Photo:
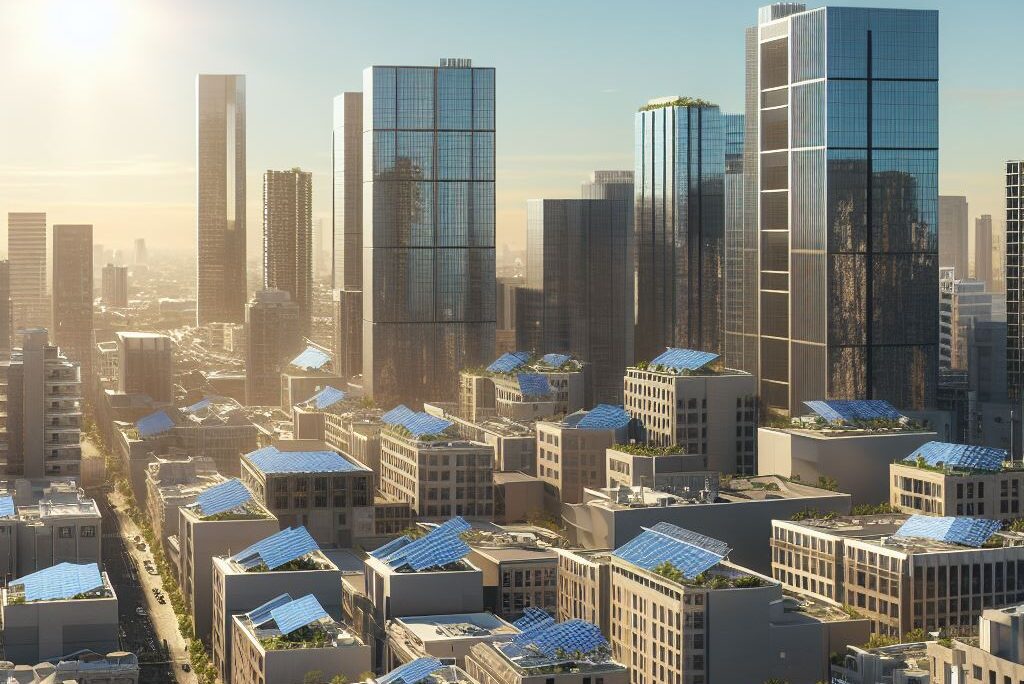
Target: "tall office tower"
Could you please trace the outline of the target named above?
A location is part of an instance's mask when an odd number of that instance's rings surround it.
[[[31,328],[19,332],[19,346],[7,360],[0,361],[0,391],[6,397],[4,421],[5,428],[0,433],[0,458],[6,462],[6,475],[30,478],[57,477],[77,477],[80,471],[81,451],[80,442],[81,398],[80,368],[77,363],[68,360],[58,348],[48,343],[46,328]]]
[[[363,383],[366,392],[384,406],[400,401],[412,405],[427,399],[454,400],[460,369],[492,361],[495,333],[495,206],[494,183],[495,151],[494,68],[473,68],[469,59],[442,59],[439,67],[371,67],[364,71],[364,151],[373,175],[364,179],[365,237]]]
[[[144,238],[136,238],[134,242],[134,263],[137,265],[143,265],[148,264],[148,252],[146,242]]]
[[[785,413],[802,411],[802,401],[825,398],[884,399],[905,410],[932,407],[936,397],[938,353],[937,147],[938,143],[938,15],[937,11],[826,7],[806,11],[797,3],[781,3],[759,10],[758,92],[749,92],[760,103],[759,141],[760,323],[759,379],[762,407]]]
[[[245,313],[246,291],[246,173],[245,75],[201,75],[197,75],[197,232],[198,238],[197,289],[197,317],[199,326],[211,322],[243,323]]]
[[[359,92],[347,92],[335,97],[332,159],[333,169],[332,281],[335,325],[334,348],[337,371],[342,377],[351,378],[362,374],[363,370],[363,161],[363,94]]]
[[[46,213],[8,213],[8,257],[10,264],[10,291],[13,308],[14,331],[37,327],[47,327],[50,323],[50,315],[46,279],[47,262],[46,249]]]
[[[975,219],[975,246],[973,279],[986,282],[988,289],[993,290],[994,271],[993,267],[994,237],[992,215],[985,214]]]
[[[106,306],[122,308],[128,306],[128,269],[124,266],[117,266],[109,263],[102,268],[101,283],[101,298]]]
[[[300,333],[307,336],[310,332],[312,308],[312,174],[293,167],[290,171],[267,171],[264,175],[263,200],[264,237],[263,244],[264,288],[288,292],[299,308]]]
[[[313,222],[313,240],[312,244],[313,266],[313,270],[314,276],[318,279],[332,277],[332,268],[329,264],[329,256],[324,248],[323,241],[323,232],[324,224],[322,218],[316,218]]]
[[[529,325],[517,329],[517,348],[547,353],[568,353],[587,363],[586,404],[591,406],[597,403],[622,404],[624,369],[633,363],[633,312],[632,227],[628,221],[628,201],[595,199],[528,200],[527,247],[528,256],[526,285],[521,291],[532,298]]]
[[[968,342],[972,330],[978,323],[996,320],[996,312],[1000,307],[1001,296],[988,291],[982,281],[955,278],[955,267],[942,267],[940,271],[940,319],[939,368],[968,371]]]
[[[953,267],[956,279],[964,280],[969,277],[968,220],[968,207],[967,198],[963,196],[943,196],[939,195],[939,268]]]
[[[749,240],[745,200],[746,196],[745,156],[746,116],[739,114],[725,114],[724,232],[725,236],[723,332],[722,355],[726,367],[757,373],[757,321],[751,310],[756,311],[755,301],[757,297],[756,278],[758,252],[756,242]]]
[[[70,360],[80,364],[82,378],[88,387],[92,380],[91,372],[93,348],[93,314],[92,225],[53,225],[52,333],[54,342]]]
[[[637,273],[636,358],[652,359],[668,347],[683,347],[719,353],[721,348],[723,290],[725,121],[717,106],[691,98],[673,97],[653,99],[635,115],[636,182],[635,217]]]
[[[620,200],[626,203],[631,219],[635,191],[633,170],[597,170],[592,172],[590,179],[581,183],[581,199],[599,199]],[[509,246],[505,245],[506,252]]]
[[[1005,232],[1006,256],[1005,272],[1007,337],[1007,388],[1011,404],[1014,408],[1016,419],[1020,420],[1024,395],[1024,311],[1021,307],[1024,302],[1024,281],[1020,270],[1024,241],[1021,200],[1024,195],[1024,160],[1012,160],[1005,163],[1006,228]],[[1024,440],[1016,439],[1015,445],[1024,445]]]
[[[103,266],[107,263],[104,259],[104,249],[103,245],[94,243],[93,248],[93,269],[94,273],[102,271]]]
[[[299,308],[286,291],[264,289],[255,292],[246,309],[246,403],[251,406],[278,406],[281,400],[281,369],[283,365],[301,351],[302,337],[299,328]]]
[[[125,393],[134,393],[147,395],[157,402],[174,402],[175,398],[173,389],[174,377],[173,352],[174,342],[170,337],[161,334],[144,332],[117,332],[118,368],[118,391]]]
[[[0,260],[0,360],[8,359],[12,345],[13,319],[12,303],[10,293],[10,267],[9,260]]]

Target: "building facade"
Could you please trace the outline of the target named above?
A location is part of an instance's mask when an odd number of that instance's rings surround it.
[[[963,279],[969,278],[968,202],[965,196],[940,196],[938,197],[939,217],[939,268],[953,268],[956,278]]]
[[[112,264],[108,264],[102,267],[101,296],[104,304],[110,307],[125,308],[128,303],[128,268],[124,266],[119,266]]]
[[[69,360],[79,363],[84,381],[88,384],[92,382],[93,306],[92,238],[93,225],[53,225],[52,331],[54,343],[62,349]]]
[[[302,349],[299,307],[285,291],[265,289],[256,292],[246,308],[246,405],[277,406],[280,401],[280,372],[285,363]]]
[[[303,335],[309,335],[312,315],[312,174],[296,168],[288,171],[266,171],[264,175],[263,196],[264,209],[263,254],[264,288],[285,291],[298,306],[300,329]]]
[[[174,368],[173,357],[174,341],[169,337],[163,334],[135,332],[117,332],[118,361],[118,388],[120,392],[146,394],[156,402],[174,402]]]
[[[339,373],[347,378],[362,374],[363,308],[363,94],[359,92],[346,92],[334,97],[333,144],[332,156],[333,166],[333,237],[332,242],[333,264],[332,284],[335,309],[335,357]]]
[[[992,215],[985,214],[975,219],[974,250],[974,267],[972,272],[973,278],[984,282],[990,290],[994,284],[994,270],[993,266],[994,258],[995,239]],[[1008,186],[1011,174],[1007,174]]]
[[[1007,374],[1009,398],[1012,404],[1019,404],[1024,396],[1024,314],[1021,310],[1021,305],[1024,300],[1024,278],[1020,269],[1021,247],[1024,242],[1021,199],[1024,195],[1024,160],[1007,161],[1005,166],[1006,174],[1006,273],[1007,329]]]
[[[46,214],[42,212],[10,212],[8,216],[8,257],[10,264],[10,294],[13,305],[13,331],[31,328],[44,327],[50,325],[50,313],[47,295]]]
[[[741,114],[725,114],[724,234],[725,238],[724,273],[724,300],[722,354],[728,367],[742,370],[756,375],[757,357],[756,279],[758,252],[756,241],[750,238],[750,224],[754,218],[746,212],[745,188],[747,170],[745,166],[746,116]]]

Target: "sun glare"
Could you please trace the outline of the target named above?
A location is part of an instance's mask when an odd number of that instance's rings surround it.
[[[111,44],[120,28],[122,10],[114,0],[46,0],[45,5],[43,32],[54,50],[74,53],[76,57],[87,58],[101,52]]]

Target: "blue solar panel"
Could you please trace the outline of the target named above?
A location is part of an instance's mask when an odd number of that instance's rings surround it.
[[[0,518],[5,518],[14,516],[16,512],[13,497],[9,496],[0,496]]]
[[[530,657],[538,654],[550,659],[571,660],[570,654],[577,652],[588,654],[600,648],[606,648],[608,643],[597,626],[583,620],[575,619],[560,623],[552,622],[535,631],[527,639],[521,639],[522,635],[499,647],[508,658]]]
[[[347,395],[344,391],[331,386],[327,386],[312,396],[304,403],[312,406],[320,410],[325,409],[345,399]]]
[[[234,555],[231,559],[247,569],[255,568],[262,562],[269,570],[273,570],[289,562],[318,550],[318,546],[304,526],[294,528],[290,527],[259,541],[242,551]]]
[[[194,413],[207,408],[211,405],[212,401],[208,398],[204,398],[198,402],[186,407],[182,410],[188,413]]]
[[[150,437],[165,432],[174,427],[174,422],[166,412],[161,410],[142,418],[136,422],[135,426],[138,432],[141,437]]]
[[[310,594],[283,605],[273,608],[270,612],[273,619],[282,635],[286,635],[310,624],[329,617],[314,595]]]
[[[264,624],[271,619],[271,611],[274,609],[292,602],[291,594],[285,593],[274,598],[249,612],[246,615],[253,624],[258,627]]]
[[[544,610],[534,607],[527,607],[522,616],[512,623],[518,630],[523,631],[541,623],[546,624],[553,621],[552,617]]]
[[[472,527],[462,517],[455,517],[433,529],[428,534],[405,545],[380,559],[392,568],[397,569],[407,566],[416,572],[431,568],[442,567],[460,560],[470,553],[470,547],[458,536]]]
[[[551,391],[551,387],[548,379],[546,375],[540,374],[520,373],[517,377],[519,388],[524,397],[539,397],[548,395]]]
[[[503,354],[486,368],[487,372],[502,373],[508,373],[522,366],[529,360],[530,354],[527,352],[518,351],[520,352],[508,352]]]
[[[678,348],[669,348],[664,352],[656,357],[648,364],[649,368],[659,365],[676,370],[697,370],[718,359],[719,355],[714,353]]]
[[[614,551],[614,555],[643,569],[650,570],[667,561],[677,568],[687,578],[691,578],[713,567],[723,560],[729,550],[728,546],[719,541],[661,521],[652,528],[647,528],[632,540]]]
[[[402,665],[376,680],[377,684],[418,684],[431,675],[444,667],[443,663],[436,658],[428,657],[422,657]]]
[[[577,427],[584,429],[608,429],[617,430],[625,427],[629,422],[631,418],[624,410],[621,406],[605,404],[599,404],[591,410],[578,422]]]
[[[430,434],[442,434],[454,424],[452,422],[423,412],[415,412],[400,404],[382,416],[382,421],[387,424],[403,427],[415,437]]]
[[[395,407],[381,416],[381,420],[385,423],[395,425],[402,425],[411,417],[416,413],[404,405],[400,404]]]
[[[977,518],[955,517],[942,517],[919,515],[911,515],[893,536],[900,537],[916,537],[973,547],[979,547],[996,532],[1001,528],[1001,523],[997,521]]]
[[[370,552],[370,555],[376,558],[380,559],[387,556],[408,544],[413,540],[406,536],[402,536],[393,540]]]
[[[568,355],[556,353],[551,353],[549,354],[545,354],[542,358],[543,362],[551,366],[556,368],[560,367],[572,358]]]
[[[827,421],[847,423],[856,421],[884,419],[889,420],[899,420],[905,417],[888,402],[883,400],[823,400],[821,401],[807,401],[803,403],[815,413]]]
[[[308,347],[292,360],[290,365],[306,370],[319,370],[331,361],[330,355],[315,347]]]
[[[248,454],[244,457],[256,468],[264,474],[317,473],[339,473],[368,470],[365,466],[351,461],[333,451],[280,451],[276,447],[268,446]]]
[[[27,575],[11,582],[13,586],[23,586],[26,601],[31,601],[68,599],[80,594],[96,590],[104,586],[97,563],[75,564],[65,562]]]
[[[252,495],[240,480],[236,478],[210,487],[203,491],[197,496],[196,503],[201,515],[206,516],[211,516],[234,509],[252,500]]]
[[[1002,470],[1003,462],[1009,459],[1007,450],[991,447],[947,443],[932,441],[921,446],[903,460],[907,462],[916,462],[918,457],[922,457],[927,465],[937,467],[941,464],[945,467],[979,471],[997,472]]]

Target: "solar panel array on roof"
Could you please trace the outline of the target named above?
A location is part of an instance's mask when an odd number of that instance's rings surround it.
[[[0,496],[0,518],[4,518],[13,517],[16,512],[13,497],[11,496]]]
[[[339,473],[366,470],[365,466],[349,460],[334,451],[280,451],[275,447],[269,446],[247,454],[245,458],[264,474],[317,473]]]
[[[446,666],[439,659],[431,657],[423,657],[411,661],[402,665],[376,680],[377,684],[418,684],[431,675]]]
[[[513,659],[538,655],[551,659],[567,660],[572,658],[564,654],[580,653],[588,654],[600,648],[608,648],[608,643],[597,626],[583,620],[575,619],[560,623],[551,622],[532,632],[527,639],[515,639],[498,647],[506,656]]]
[[[922,538],[978,548],[996,532],[1001,528],[1001,523],[997,521],[977,518],[957,517],[941,517],[921,515],[912,515],[893,535],[897,537]]]
[[[650,570],[667,561],[677,568],[687,578],[691,578],[713,567],[723,560],[729,550],[728,546],[719,541],[678,527],[662,521],[651,528],[646,528],[636,537],[614,551],[614,555],[643,569]]]
[[[271,570],[318,550],[318,545],[303,525],[295,528],[290,527],[259,541],[230,558],[248,570],[257,567],[261,563]]]
[[[845,423],[868,420],[899,420],[905,417],[888,402],[883,400],[821,400],[819,401],[807,401],[803,403],[815,413],[827,421]]]
[[[510,372],[524,365],[529,359],[530,353],[518,351],[516,352],[507,352],[503,354],[490,364],[486,369],[488,372],[501,373],[505,373]]]
[[[415,437],[430,434],[441,434],[453,425],[453,422],[422,412],[415,412],[400,404],[382,416],[382,421],[390,425],[401,426],[407,430]]]
[[[315,347],[308,347],[291,361],[291,365],[304,370],[319,370],[331,361],[330,355]]]
[[[472,527],[462,517],[455,517],[436,527],[423,537],[415,539],[379,559],[393,569],[407,567],[416,572],[445,566],[460,560],[469,554],[470,548],[459,535]]]
[[[270,609],[271,616],[281,634],[286,635],[329,616],[313,594],[309,594],[293,601]]]
[[[605,404],[598,404],[585,415],[577,424],[577,428],[588,429],[606,429],[617,430],[625,427],[631,419],[621,406]]]
[[[344,391],[331,386],[327,386],[308,399],[305,403],[321,410],[328,408],[333,405],[344,400],[347,396]]]
[[[235,478],[209,487],[197,495],[196,502],[200,514],[204,516],[211,516],[234,509],[252,500],[252,495],[239,479]]]
[[[174,422],[166,412],[161,410],[140,419],[135,423],[136,429],[141,437],[150,437],[167,431],[174,427]]]
[[[669,348],[664,352],[656,357],[648,364],[649,368],[660,365],[677,370],[698,370],[718,359],[719,355],[714,353],[678,348]]]
[[[26,601],[54,600],[69,599],[77,595],[96,590],[104,586],[97,563],[75,564],[65,562],[27,575],[11,582],[11,586],[23,586]]]
[[[372,556],[379,559],[383,558],[413,541],[408,536],[403,536],[395,539],[368,553]]]
[[[525,631],[539,624],[546,624],[552,621],[552,617],[544,610],[534,607],[527,607],[522,615],[511,624],[521,631]]]
[[[556,368],[560,367],[565,363],[570,360],[571,356],[557,353],[551,353],[549,354],[545,354],[542,358],[543,362]]]
[[[204,398],[198,402],[186,407],[182,410],[188,413],[195,413],[201,410],[208,408],[212,403],[209,398]]]
[[[542,374],[528,373],[521,373],[517,375],[517,379],[520,390],[524,397],[539,397],[546,396],[551,393],[551,387],[547,376]]]
[[[271,611],[275,608],[288,604],[293,600],[290,594],[283,593],[249,612],[246,615],[251,622],[257,627],[264,624],[271,619]]]
[[[903,462],[916,462],[919,456],[924,459],[925,464],[935,467],[942,465],[952,468],[980,471],[996,472],[1001,471],[1003,464],[1009,457],[1007,450],[991,447],[947,443],[932,441],[923,445],[905,458]]]

